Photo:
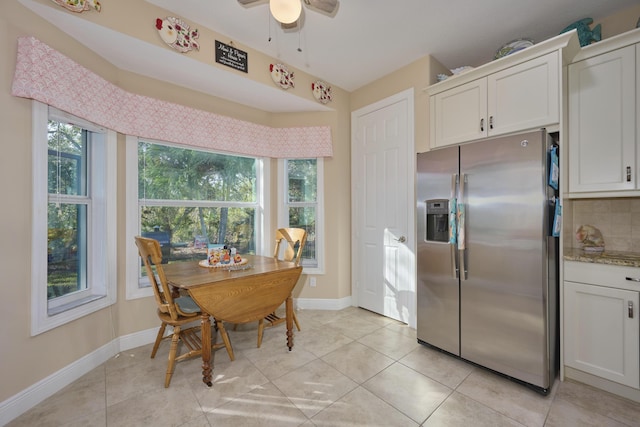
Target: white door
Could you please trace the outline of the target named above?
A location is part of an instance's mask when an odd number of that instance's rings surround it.
[[[413,121],[413,89],[400,93],[352,113],[352,192],[353,272],[352,295],[356,305],[406,323],[415,327],[415,296],[414,217],[415,205],[413,199],[414,189],[415,163]]]

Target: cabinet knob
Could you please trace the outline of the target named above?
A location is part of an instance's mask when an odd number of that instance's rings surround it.
[[[483,117],[480,121],[480,128],[481,132],[484,132],[484,119]]]

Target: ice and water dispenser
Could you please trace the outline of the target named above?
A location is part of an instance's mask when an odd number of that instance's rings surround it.
[[[426,241],[445,242],[449,242],[449,200],[445,199],[434,199],[426,201]]]

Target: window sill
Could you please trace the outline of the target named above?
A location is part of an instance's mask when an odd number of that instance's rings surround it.
[[[81,306],[98,300],[107,297],[104,295],[89,295],[89,296],[77,300],[72,302],[51,308],[47,308],[47,316],[54,316],[61,313],[74,309]]]

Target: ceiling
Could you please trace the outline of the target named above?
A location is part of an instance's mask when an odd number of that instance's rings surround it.
[[[285,32],[270,18],[267,3],[245,8],[235,0],[145,0],[149,3],[169,10],[168,16],[178,16],[195,28],[206,27],[226,36],[237,45],[247,46],[347,91],[353,91],[422,57],[430,55],[450,69],[462,66],[478,66],[491,60],[496,51],[504,44],[518,38],[529,38],[538,43],[554,36],[570,23],[586,17],[600,19],[637,4],[637,0],[450,0],[446,2],[430,0],[341,0],[334,18],[306,9],[302,31]],[[264,85],[169,50],[160,43],[156,46],[94,24],[64,10],[46,6],[33,0],[18,0],[23,4],[78,40],[120,68],[177,84],[270,112],[327,111],[331,106],[301,98],[276,87]],[[108,7],[108,0],[103,0],[103,8]],[[128,49],[117,49],[126,43]]]

